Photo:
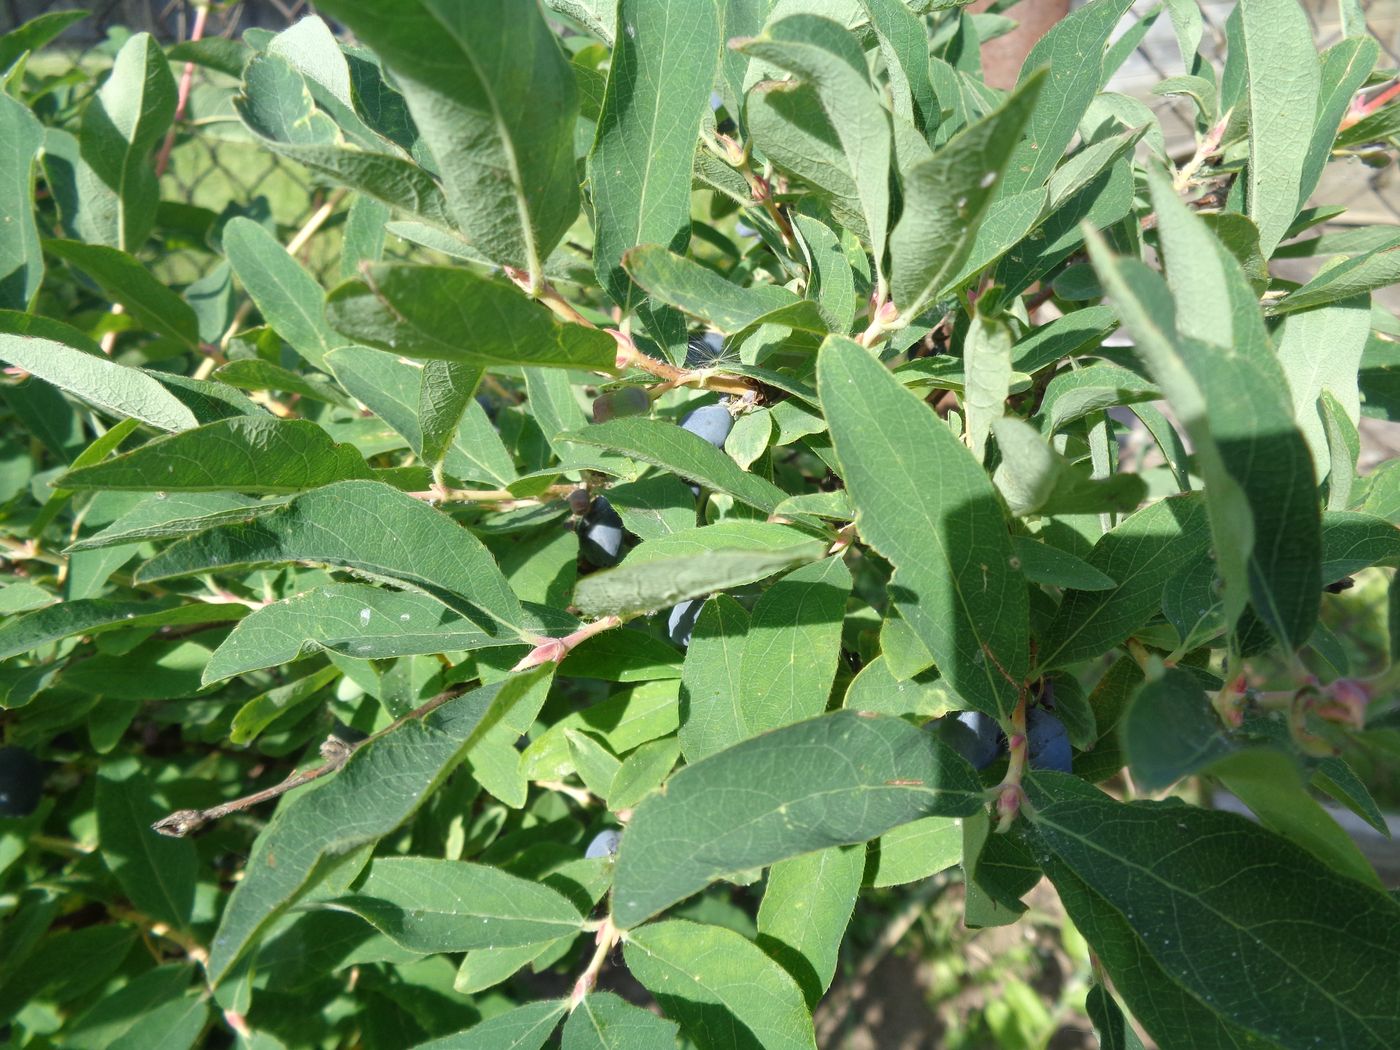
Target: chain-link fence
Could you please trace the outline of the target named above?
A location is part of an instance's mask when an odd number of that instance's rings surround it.
[[[239,124],[230,104],[235,79],[196,67],[179,135],[162,176],[162,200],[218,214],[235,207],[267,215],[285,227],[298,227],[320,204],[328,190],[301,166],[257,145]],[[30,60],[29,70],[33,76],[60,78],[74,66],[98,74],[110,65],[121,44],[134,32],[149,32],[166,47],[194,36],[199,5],[189,0],[1,0],[0,33],[42,13],[79,9],[90,12]],[[201,36],[236,39],[251,28],[279,32],[310,12],[307,0],[258,0],[254,2],[209,4]],[[208,257],[196,249],[180,251],[177,237],[160,259],[160,276],[176,284],[195,279],[208,264]],[[321,278],[333,281],[337,254],[332,243],[312,242],[305,261]]]

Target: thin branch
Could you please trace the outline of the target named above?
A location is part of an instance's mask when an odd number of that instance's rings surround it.
[[[611,950],[621,938],[621,932],[613,923],[611,915],[605,917],[595,935],[596,948],[586,968],[576,981],[570,997],[569,1010],[573,1011],[593,988]]]
[[[189,809],[176,811],[151,825],[154,830],[163,835],[178,838],[188,836],[211,822],[277,798],[290,791],[341,769],[356,751],[398,729],[409,721],[419,719],[464,691],[465,686],[458,686],[437,695],[380,731],[357,743],[350,744],[334,736],[328,737],[320,746],[320,753],[326,761],[321,765],[305,771],[294,773],[276,785],[203,810]]]
[[[168,130],[155,163],[155,173],[158,178],[163,175],[167,167],[179,124],[185,114],[191,89],[195,66],[195,62],[187,62],[183,69],[178,89],[177,104],[170,128]],[[198,5],[189,41],[194,42],[200,40],[204,34],[209,8],[208,3]]]

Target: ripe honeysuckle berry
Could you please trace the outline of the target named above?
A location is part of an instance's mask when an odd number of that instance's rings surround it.
[[[938,731],[943,740],[956,750],[978,770],[984,769],[996,760],[1002,749],[1002,740],[999,727],[995,720],[982,712],[964,711],[938,720]]]
[[[616,855],[621,836],[620,832],[615,829],[605,829],[593,838],[585,850],[585,859],[594,859],[610,857]]]
[[[650,410],[651,402],[646,390],[637,386],[628,386],[600,394],[592,403],[592,418],[595,423],[602,423],[615,418],[646,414]]]
[[[1062,722],[1053,714],[1043,708],[1035,707],[1027,711],[1027,733],[1030,765],[1033,769],[1054,770],[1069,773],[1072,767],[1072,750],[1067,731]]]
[[[26,817],[36,809],[42,796],[44,775],[42,763],[30,752],[23,748],[11,746],[0,748],[0,817]]]
[[[717,448],[722,448],[734,422],[727,408],[721,405],[710,405],[702,407],[687,415],[679,424],[682,428],[700,437]]]
[[[588,562],[598,568],[607,568],[616,565],[621,558],[623,535],[623,522],[605,497],[598,496],[579,523],[578,531],[581,552]]]
[[[694,626],[704,602],[703,597],[680,602],[669,611],[667,619],[667,634],[672,643],[684,649],[689,646]]]

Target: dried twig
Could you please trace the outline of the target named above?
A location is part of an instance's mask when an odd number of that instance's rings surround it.
[[[355,752],[412,720],[418,719],[462,693],[465,687],[458,686],[437,695],[380,731],[357,743],[351,744],[335,736],[328,737],[321,745],[320,752],[325,761],[321,766],[293,774],[276,785],[203,810],[189,809],[175,811],[152,825],[153,830],[163,835],[179,838],[192,834],[211,822],[279,797],[289,791],[339,770]]]

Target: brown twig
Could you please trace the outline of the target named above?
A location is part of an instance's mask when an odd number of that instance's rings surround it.
[[[321,745],[320,752],[325,761],[322,765],[290,775],[279,784],[203,810],[189,809],[175,811],[152,825],[152,829],[163,835],[178,838],[188,836],[211,822],[277,798],[290,791],[341,769],[355,752],[399,728],[407,722],[421,718],[464,691],[465,686],[456,686],[437,695],[383,729],[357,743],[350,744],[335,736],[328,737]]]
[[[708,370],[693,371],[680,368],[646,354],[637,348],[629,333],[621,329],[602,329],[612,336],[617,345],[615,369],[620,372],[631,366],[645,371],[672,386],[696,386],[723,392],[743,394],[751,391],[752,385],[746,381],[712,374]],[[547,307],[563,321],[597,330],[599,326],[584,316],[558,292],[552,283],[541,277],[534,283],[527,271],[507,266],[504,273],[523,291]]]

